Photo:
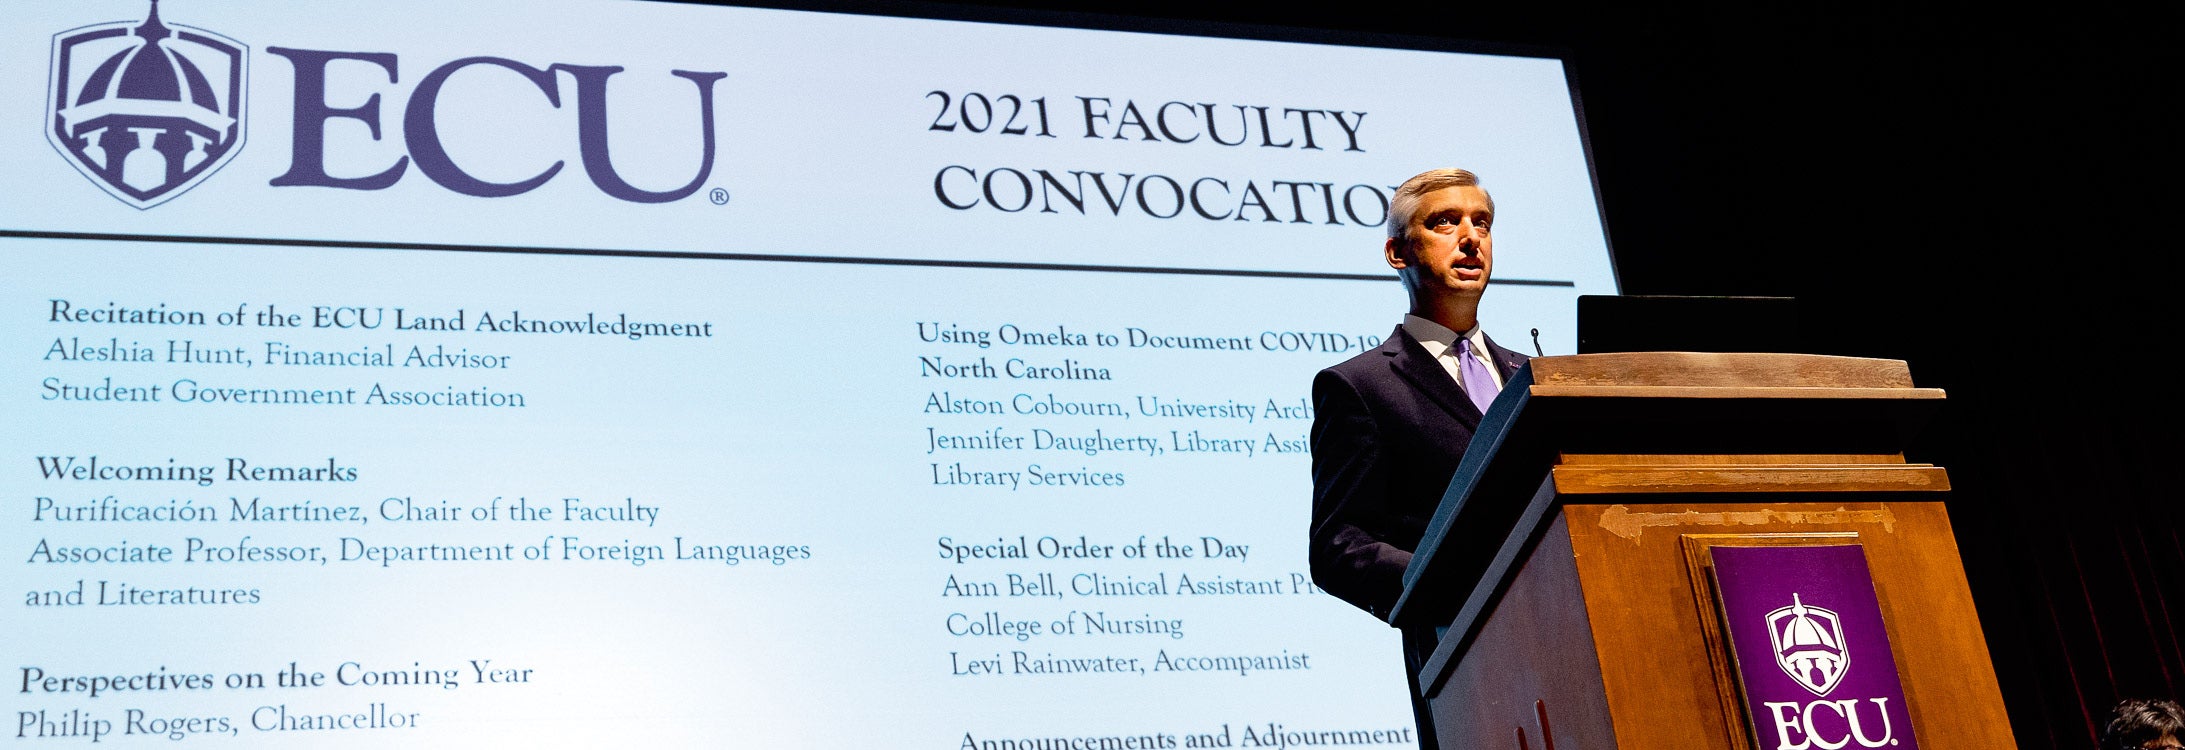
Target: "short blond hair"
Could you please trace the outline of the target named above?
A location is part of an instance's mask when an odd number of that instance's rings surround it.
[[[1455,168],[1445,168],[1426,171],[1408,179],[1398,187],[1390,202],[1386,225],[1389,238],[1397,240],[1408,246],[1410,242],[1408,234],[1417,205],[1425,194],[1452,187],[1479,187],[1486,200],[1489,212],[1494,210],[1493,199],[1481,185],[1477,175],[1467,170]]]

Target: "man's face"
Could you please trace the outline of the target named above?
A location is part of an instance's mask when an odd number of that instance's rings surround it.
[[[1480,297],[1488,283],[1492,262],[1492,212],[1485,192],[1476,186],[1458,186],[1422,194],[1406,234],[1412,239],[1407,248],[1402,240],[1390,239],[1385,246],[1386,261],[1406,278],[1416,293],[1436,297]]]

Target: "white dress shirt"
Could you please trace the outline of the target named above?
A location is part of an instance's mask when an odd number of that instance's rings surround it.
[[[1503,384],[1499,366],[1492,359],[1482,331],[1477,325],[1460,334],[1436,322],[1414,315],[1407,314],[1402,323],[1403,329],[1418,341],[1460,387],[1465,386],[1457,357],[1462,355],[1456,343],[1460,336],[1469,341],[1472,355],[1484,364],[1490,377],[1494,378],[1493,387],[1498,393]]]

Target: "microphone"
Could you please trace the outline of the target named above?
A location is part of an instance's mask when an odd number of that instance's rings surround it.
[[[1539,341],[1539,336],[1540,332],[1538,328],[1531,328],[1531,333],[1536,352],[1536,356],[1545,356]]]

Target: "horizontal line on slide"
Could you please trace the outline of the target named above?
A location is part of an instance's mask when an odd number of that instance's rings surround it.
[[[371,242],[294,239],[0,230],[0,237],[47,239],[306,247],[508,253],[591,256],[676,258],[769,262],[1087,272],[1393,282],[1394,274],[1349,274],[1262,270],[928,259],[909,259],[841,256],[536,247],[527,246],[400,242]],[[1493,285],[1575,287],[1572,280],[1494,279]]]

